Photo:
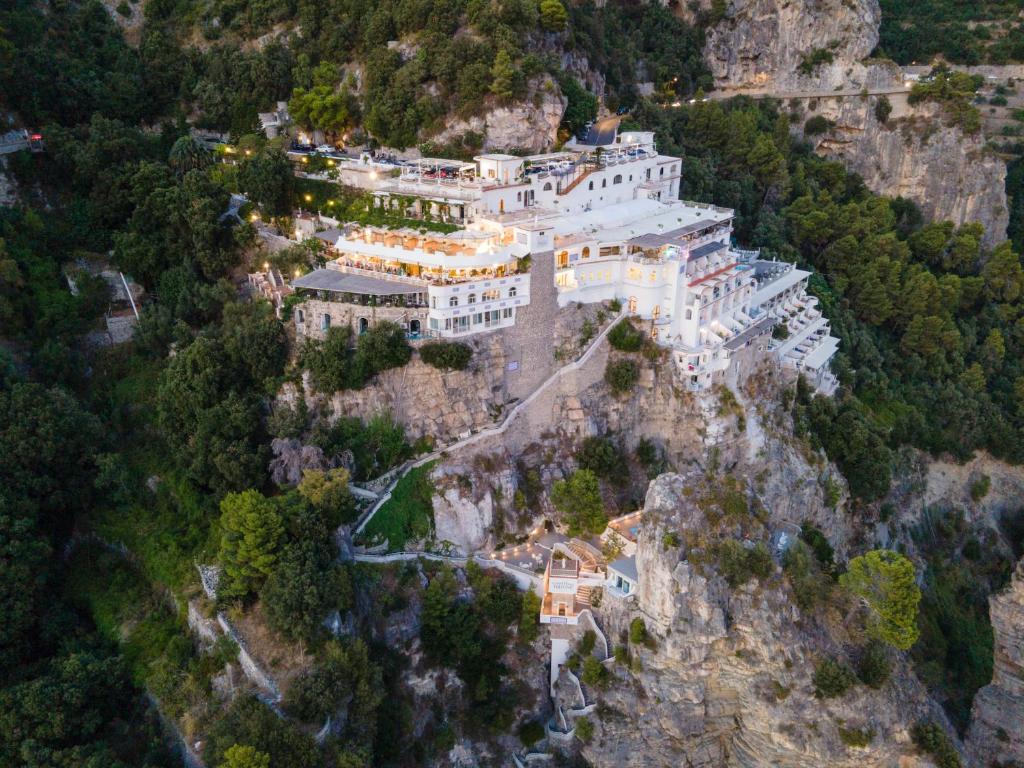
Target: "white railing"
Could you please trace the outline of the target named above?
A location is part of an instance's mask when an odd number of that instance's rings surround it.
[[[568,373],[576,371],[587,362],[607,336],[616,323],[629,313],[624,309],[610,321],[604,330],[598,335],[580,358],[558,369],[535,389],[530,395],[508,411],[500,424],[442,447],[408,464],[406,468],[393,482],[381,497],[356,524],[355,533],[360,534],[375,514],[390,498],[395,486],[410,471],[438,458],[444,453],[461,449],[487,438],[503,434],[520,414],[534,402],[542,393]]]

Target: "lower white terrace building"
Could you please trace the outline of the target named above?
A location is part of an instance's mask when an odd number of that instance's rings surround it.
[[[515,323],[517,310],[530,302],[531,277],[526,260],[549,259],[559,305],[619,300],[658,344],[667,347],[685,385],[695,391],[742,378],[772,350],[786,368],[807,374],[818,388],[829,391],[836,385],[827,368],[839,344],[806,288],[809,273],[788,265],[758,260],[758,254],[732,247],[732,210],[678,199],[681,159],[658,154],[652,133],[619,133],[608,146],[526,157],[496,154],[478,156],[475,172],[464,164],[431,159],[404,169],[398,179],[383,181],[376,197],[378,204],[404,215],[425,214],[467,224],[451,233],[370,228],[338,233],[328,266],[292,282],[293,288],[317,295],[295,318],[301,332],[318,334],[335,322],[350,322],[361,330],[384,316],[404,323],[411,334],[454,337],[508,327]]]

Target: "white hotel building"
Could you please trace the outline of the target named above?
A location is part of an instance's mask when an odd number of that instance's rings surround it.
[[[817,387],[830,392],[836,385],[827,367],[839,344],[806,289],[809,273],[789,265],[757,260],[757,253],[732,248],[732,210],[678,200],[682,160],[657,153],[652,132],[625,132],[603,147],[572,145],[572,151],[524,157],[500,154],[480,155],[475,166],[430,158],[404,168],[398,178],[383,180],[374,194],[378,205],[408,215],[424,215],[462,223],[463,227],[449,234],[367,227],[347,234],[338,232],[329,266],[293,281],[294,289],[314,292],[321,299],[295,315],[300,331],[316,334],[338,320],[357,323],[360,331],[376,319],[398,319],[414,334],[454,338],[514,325],[518,309],[530,303],[530,278],[552,274],[559,305],[619,300],[659,344],[668,348],[686,386],[697,391],[742,374],[772,349],[786,367],[804,372]],[[338,319],[331,304],[357,308]],[[533,264],[550,259],[550,268],[528,270],[526,256]],[[788,330],[771,332],[780,323]]]

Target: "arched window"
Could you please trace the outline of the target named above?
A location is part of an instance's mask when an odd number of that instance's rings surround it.
[[[365,333],[368,329],[369,323],[368,319],[364,317],[365,318],[360,318],[358,322],[359,334]]]
[[[457,307],[459,304],[459,300],[457,296],[451,296],[449,300],[449,306],[452,307]]]
[[[331,319],[330,315],[325,313],[322,317],[321,325],[321,329],[325,331],[330,328],[331,323]]]
[[[568,267],[569,255],[567,251],[563,251],[558,253],[557,260],[557,264],[559,268],[564,268]]]
[[[590,250],[589,246],[585,246],[581,251],[581,255],[583,259],[588,259],[590,256]]]
[[[594,184],[592,179],[588,184],[588,189],[591,191],[595,190],[594,189]]]
[[[509,298],[515,297],[517,294],[517,287],[513,286],[509,288],[508,294]]]
[[[618,184],[622,183],[622,175],[620,174],[616,174],[613,179],[613,184]]]
[[[664,176],[664,167],[663,167],[659,169],[659,176]]]
[[[469,293],[467,299],[467,304],[475,304],[476,302],[476,295],[473,293]]]
[[[608,187],[607,186],[607,179],[602,179],[602,188]]]
[[[550,182],[546,182],[543,187],[543,191],[549,191],[553,188]]]
[[[304,324],[304,313],[302,309],[298,309],[296,312],[296,319],[298,324]]]

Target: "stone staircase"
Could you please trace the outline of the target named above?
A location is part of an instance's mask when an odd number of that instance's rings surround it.
[[[591,607],[591,601],[592,587],[580,585],[577,589],[575,599],[576,610],[579,611]]]

